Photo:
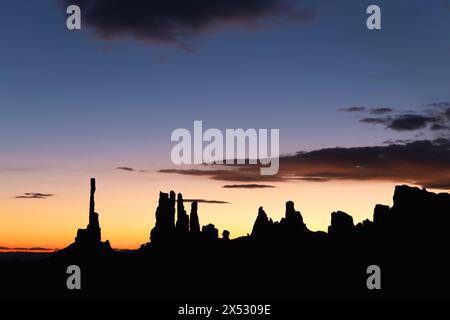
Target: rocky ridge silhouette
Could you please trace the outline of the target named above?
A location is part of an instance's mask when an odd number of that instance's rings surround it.
[[[343,211],[332,212],[328,232],[314,232],[308,229],[300,212],[296,210],[293,201],[286,202],[285,215],[278,223],[269,218],[260,206],[250,235],[231,240],[229,231],[224,230],[220,239],[218,229],[210,223],[200,228],[198,202],[191,203],[190,215],[185,211],[182,194],[161,192],[155,214],[156,222],[150,233],[150,241],[134,251],[122,252],[111,249],[108,241],[102,242],[98,215],[95,211],[95,179],[91,179],[89,223],[86,229],[79,229],[74,243],[44,261],[31,271],[28,265],[21,265],[19,269],[9,269],[10,273],[21,279],[8,289],[14,298],[25,291],[29,297],[92,298],[137,298],[160,299],[204,298],[213,299],[247,298],[258,299],[326,299],[449,298],[450,279],[447,275],[450,265],[446,257],[449,243],[450,195],[432,193],[425,190],[404,185],[395,187],[393,207],[377,204],[374,209],[373,220],[366,220],[355,225],[352,217]],[[70,293],[65,286],[67,264],[78,264],[84,272],[84,291]],[[366,285],[367,269],[371,265],[378,265],[382,271],[382,290],[369,290]]]

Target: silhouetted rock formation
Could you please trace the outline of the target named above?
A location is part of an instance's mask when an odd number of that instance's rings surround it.
[[[286,202],[286,207],[285,216],[280,222],[282,230],[287,236],[301,236],[305,234],[307,230],[306,226],[303,221],[303,218],[300,212],[295,210],[293,201]]]
[[[376,207],[374,214],[374,221],[378,231],[386,235],[394,237],[399,234],[400,229],[405,240],[409,241],[408,246],[413,245],[417,245],[422,249],[425,242],[434,242],[449,241],[449,236],[448,227],[450,223],[450,195],[446,193],[437,194],[428,192],[424,189],[414,188],[404,185],[400,186],[396,186],[393,199],[394,201],[392,208],[382,207]]]
[[[183,198],[181,193],[178,194],[177,203],[177,216],[176,229],[179,234],[184,235],[188,233],[189,231],[189,217],[184,209]]]
[[[328,228],[328,233],[330,236],[334,236],[341,237],[351,235],[354,231],[354,227],[353,218],[349,215],[347,213],[340,211],[336,211],[338,212],[333,212],[331,215],[331,224]]]
[[[99,215],[95,211],[95,201],[96,183],[94,177],[90,181],[90,196],[89,217],[89,221],[88,225],[86,229],[78,229],[77,235],[74,242],[85,245],[96,244],[101,242],[101,230],[99,224]]]
[[[198,215],[197,211],[198,209],[198,204],[195,200],[191,205],[190,220],[190,232],[194,234],[196,234],[200,233],[200,227]]]
[[[260,207],[258,211],[258,214],[252,230],[251,237],[256,238],[260,238],[267,237],[270,233],[272,230],[273,225],[273,221],[269,219],[263,208],[264,207]]]
[[[174,191],[170,191],[170,196],[166,193],[160,192],[158,206],[156,210],[155,215],[156,220],[155,227],[152,229],[150,239],[152,243],[164,242],[172,238],[174,234],[175,228],[175,195]]]
[[[209,224],[207,225],[202,227],[202,234],[204,239],[208,241],[214,241],[218,239],[218,230],[213,224]]]
[[[225,240],[230,240],[230,232],[228,230],[224,230],[222,233],[222,239]]]
[[[113,251],[108,240],[104,242],[101,241],[101,229],[99,223],[99,214],[95,210],[95,201],[96,183],[95,178],[91,178],[90,183],[90,191],[89,214],[89,222],[86,229],[78,229],[75,242],[70,245],[66,248],[59,251],[57,256],[76,256],[83,257],[87,259],[99,253],[112,253]]]
[[[196,201],[192,202],[191,207],[190,217],[186,212],[183,201],[183,197],[181,193],[179,193],[176,201],[176,211],[175,208],[175,192],[171,190],[170,196],[166,193],[160,192],[159,203],[155,213],[156,219],[155,227],[152,229],[150,239],[151,242],[143,245],[143,249],[147,247],[151,244],[170,245],[184,242],[191,239],[199,239],[200,233],[200,225],[198,215],[198,204]],[[174,222],[175,212],[177,216],[177,223]]]
[[[387,222],[389,218],[388,216],[390,211],[390,208],[388,207],[390,206],[377,204],[375,207],[373,216],[373,220],[374,224],[380,226],[384,226]]]

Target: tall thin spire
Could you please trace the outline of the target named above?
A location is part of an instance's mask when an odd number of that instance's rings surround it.
[[[95,215],[95,196],[96,186],[96,182],[95,178],[91,178],[90,183],[90,198],[89,217],[89,222],[90,224],[94,222],[93,220]]]
[[[76,242],[85,243],[95,244],[101,242],[101,231],[99,223],[99,215],[95,211],[95,199],[96,183],[95,178],[91,178],[90,183],[90,194],[89,217],[89,221],[88,225],[86,229],[79,229],[77,233]]]

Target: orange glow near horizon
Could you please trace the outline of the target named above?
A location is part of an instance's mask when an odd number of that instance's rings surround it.
[[[294,201],[296,209],[300,211],[308,228],[314,231],[321,230],[326,231],[330,221],[330,212],[339,210],[344,211],[353,216],[355,224],[368,218],[372,219],[373,209],[376,203],[391,205],[395,183],[374,181],[294,182],[273,183],[277,188],[259,189],[223,189],[224,182],[199,177],[165,174],[152,172],[147,174],[109,173],[97,174],[96,210],[100,215],[100,223],[102,234],[102,240],[110,240],[112,247],[118,249],[135,249],[149,241],[149,234],[154,225],[159,192],[181,192],[184,198],[197,198],[231,202],[227,204],[199,204],[199,217],[201,226],[212,222],[219,230],[220,235],[224,229],[231,231],[231,238],[243,236],[251,232],[259,207],[263,206],[268,216],[277,221],[283,217],[285,202],[289,200]],[[22,181],[15,180],[6,190],[4,184],[1,190],[0,205],[1,210],[0,223],[0,248],[36,248],[61,249],[73,242],[78,228],[85,228],[88,222],[89,188],[89,175],[77,176],[55,178],[51,181],[26,179]],[[47,199],[14,199],[14,195],[23,193],[23,185],[27,185],[27,191],[40,190],[52,192],[56,195]],[[190,203],[185,203],[186,212],[190,213]],[[49,185],[58,185],[58,190],[51,189]],[[71,184],[64,181],[67,177]]]

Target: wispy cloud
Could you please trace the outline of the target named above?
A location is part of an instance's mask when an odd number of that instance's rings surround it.
[[[242,188],[243,189],[252,189],[271,188],[275,188],[275,186],[262,184],[233,184],[231,185],[224,185],[223,188],[236,189]]]
[[[367,117],[369,118],[364,118],[359,120],[359,122],[368,124],[381,125],[387,125],[391,119],[390,117],[386,118],[373,118]]]
[[[146,173],[150,172],[149,170],[143,169],[136,169],[131,167],[125,166],[120,166],[115,168],[118,170],[119,170],[127,172],[131,172]]]
[[[369,109],[369,113],[376,115],[379,115],[386,114],[394,112],[394,109],[387,107],[381,107],[377,108],[373,108]]]
[[[367,110],[366,107],[357,107],[355,106],[353,107],[339,108],[338,111],[353,113],[354,112],[363,112]]]
[[[395,110],[389,107],[381,107],[371,108],[365,107],[355,106],[353,107],[339,108],[338,111],[346,112],[351,113],[363,113],[363,112],[375,115],[381,115],[391,113],[395,111]]]
[[[213,200],[199,199],[183,199],[183,201],[188,203],[193,202],[203,203],[210,204],[229,204],[229,202],[217,200]]]
[[[116,169],[130,172],[134,172],[135,170],[134,168],[122,166],[121,167],[117,167]]]
[[[23,195],[19,195],[14,197],[14,198],[19,199],[46,199],[54,196],[54,194],[38,193],[24,193]]]

